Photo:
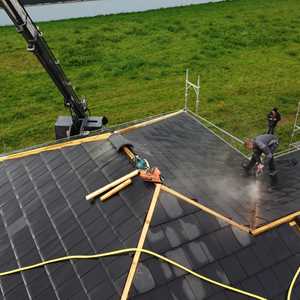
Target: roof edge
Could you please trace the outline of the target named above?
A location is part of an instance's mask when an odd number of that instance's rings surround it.
[[[0,157],[0,163],[9,160],[21,158],[37,154],[48,151],[51,151],[82,144],[85,143],[101,141],[107,140],[113,132],[122,133],[126,133],[133,130],[144,127],[163,120],[174,116],[183,112],[183,110],[178,111],[169,113],[152,117],[151,119],[141,120],[137,123],[133,125],[130,123],[123,124],[123,126],[130,125],[130,126],[122,128],[122,124],[114,127],[115,128],[121,128],[115,131],[111,130],[111,131],[98,134],[90,136],[78,138],[77,139],[69,140],[65,142],[56,141],[55,143],[49,145],[45,145],[39,146],[35,148],[30,148],[22,151],[9,154]]]

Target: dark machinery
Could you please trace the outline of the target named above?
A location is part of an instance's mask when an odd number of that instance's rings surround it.
[[[60,139],[66,137],[80,134],[84,134],[90,131],[103,129],[104,125],[109,121],[104,117],[91,117],[90,118],[86,100],[78,97],[55,56],[47,44],[41,33],[30,17],[22,4],[17,0],[0,0],[0,3],[16,27],[17,32],[21,33],[28,44],[27,50],[34,53],[44,68],[50,76],[64,98],[64,105],[70,109],[71,117],[59,116],[55,125],[55,131],[56,139]]]

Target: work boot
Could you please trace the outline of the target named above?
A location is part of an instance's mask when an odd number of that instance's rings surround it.
[[[246,175],[250,175],[250,171],[247,163],[243,163],[242,165],[242,169],[243,168]]]
[[[273,170],[269,172],[269,175],[272,177],[276,176],[278,172],[277,170]]]

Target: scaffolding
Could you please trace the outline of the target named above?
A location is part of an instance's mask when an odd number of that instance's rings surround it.
[[[300,101],[299,101],[296,115],[294,123],[293,129],[290,140],[289,148],[290,150],[295,149],[300,149],[300,141],[294,142],[295,134],[296,136],[299,132],[300,128],[300,120],[297,119],[299,119],[300,109]]]
[[[195,111],[198,116],[199,112],[199,104],[200,86],[200,77],[198,74],[197,83],[198,84],[193,84],[193,83],[189,81],[189,71],[187,68],[186,72],[185,89],[185,105],[184,110],[187,111],[188,109],[188,103],[189,89],[192,88],[194,89],[196,96],[196,100]]]

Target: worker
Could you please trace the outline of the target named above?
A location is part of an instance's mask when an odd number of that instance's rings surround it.
[[[259,168],[262,168],[263,164],[262,165],[261,156],[263,152],[266,157],[265,163],[269,168],[269,175],[274,177],[277,173],[275,166],[273,155],[278,145],[278,140],[276,136],[271,134],[264,134],[257,136],[254,140],[248,139],[244,142],[245,148],[253,151],[251,159],[249,162],[242,165],[248,175],[252,169],[257,163]]]
[[[270,134],[274,134],[274,131],[277,124],[281,119],[281,116],[276,107],[274,107],[270,113],[269,112],[267,116],[268,124],[268,129],[267,133]]]

